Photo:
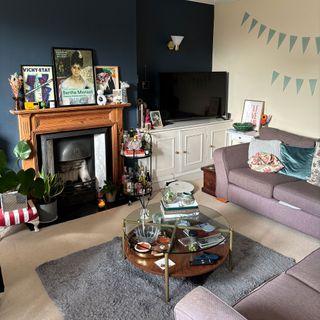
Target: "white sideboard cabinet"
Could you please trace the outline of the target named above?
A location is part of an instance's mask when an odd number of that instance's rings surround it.
[[[161,182],[177,178],[181,176],[199,171],[200,173],[202,167],[213,163],[213,159],[212,154],[215,149],[226,145],[226,132],[231,126],[232,121],[228,120],[216,119],[210,120],[187,121],[179,122],[151,131],[153,144],[153,166],[153,181]]]

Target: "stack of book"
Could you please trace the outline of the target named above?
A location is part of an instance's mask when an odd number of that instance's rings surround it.
[[[180,201],[173,203],[169,204],[162,200],[161,200],[160,204],[160,208],[164,216],[164,219],[168,219],[187,218],[191,218],[195,216],[199,215],[199,211],[198,204],[195,199],[194,202],[189,205],[181,205]]]

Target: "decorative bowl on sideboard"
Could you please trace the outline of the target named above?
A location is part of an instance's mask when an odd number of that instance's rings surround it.
[[[249,122],[245,122],[241,123],[233,123],[233,126],[235,130],[243,132],[248,131],[252,131],[253,129],[253,124]]]

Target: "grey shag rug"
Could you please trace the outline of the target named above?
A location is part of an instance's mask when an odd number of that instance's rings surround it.
[[[170,301],[167,305],[164,300],[164,281],[163,277],[153,275],[142,271],[131,265],[129,261],[123,259],[121,248],[121,239],[118,237],[109,242],[93,247],[41,265],[36,270],[50,297],[56,304],[66,319],[80,320],[84,319],[141,320],[149,320],[174,319],[173,310],[176,303],[187,293],[200,284],[204,286],[231,305],[267,280],[279,274],[294,265],[294,261],[243,236],[235,233],[233,259],[234,268],[232,272],[228,271],[227,262],[222,266],[212,273],[200,279],[178,279],[170,278]]]

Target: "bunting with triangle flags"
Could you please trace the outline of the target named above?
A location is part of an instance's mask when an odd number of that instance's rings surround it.
[[[307,82],[309,85],[310,94],[313,96],[315,92],[318,82],[319,79],[308,79],[308,81],[305,79],[299,78],[297,78],[295,79],[296,91],[298,95],[304,83]],[[289,85],[289,84],[292,79],[292,77],[287,75],[284,75],[279,78],[282,79],[282,87],[283,91],[285,91]],[[273,85],[280,75],[280,73],[274,70],[272,72],[271,81],[271,85]]]
[[[320,35],[315,37],[305,36],[290,35],[284,32],[275,30],[274,28],[266,26],[265,24],[260,23],[257,19],[253,17],[247,12],[245,12],[241,22],[241,26],[247,25],[247,21],[249,26],[248,33],[252,32],[255,28],[258,29],[257,35],[257,39],[259,39],[263,33],[267,30],[268,34],[266,44],[269,44],[276,34],[278,34],[278,38],[277,49],[279,49],[287,37],[289,40],[289,53],[293,50],[297,43],[301,42],[302,50],[303,55],[307,51],[310,43],[310,41],[314,39],[316,46],[316,54],[320,55]],[[302,41],[297,41],[299,37]]]

